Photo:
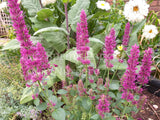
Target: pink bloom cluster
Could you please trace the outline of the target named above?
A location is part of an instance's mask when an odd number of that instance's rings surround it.
[[[132,47],[128,61],[128,66],[126,72],[124,74],[124,78],[123,76],[121,80],[122,82],[123,89],[122,92],[123,90],[122,97],[122,98],[127,100],[128,101],[132,100],[130,101],[132,101],[134,96],[133,97],[132,90],[133,92],[136,88],[135,82],[136,76],[136,72],[137,68],[136,67],[138,63],[139,54],[140,50],[139,52],[139,48],[136,44],[133,46]]]
[[[82,10],[81,13],[80,18],[81,22],[79,23],[77,23],[77,29],[76,38],[76,42],[77,54],[80,56],[77,58],[82,64],[87,65],[85,64],[90,64],[90,60],[87,59],[87,53],[90,49],[89,45],[88,47],[89,40],[88,29],[87,25],[88,27],[86,15],[84,10]]]
[[[108,68],[112,68],[113,66],[110,62],[113,58],[114,49],[116,46],[116,40],[115,42],[116,37],[115,36],[115,31],[113,27],[110,32],[110,35],[108,36],[106,36],[105,41],[105,50],[103,51],[106,64],[106,65]]]
[[[109,108],[110,104],[107,98],[107,96],[103,95],[100,96],[102,97],[98,100],[99,102],[99,103],[96,107],[98,110],[98,112],[102,119],[104,118],[104,113],[109,112]]]
[[[10,15],[13,23],[13,27],[14,27],[16,33],[17,39],[20,43],[21,49],[20,47],[21,53],[21,60],[20,60],[22,67],[22,69],[25,80],[32,80],[31,82],[33,83],[37,81],[42,81],[43,78],[45,74],[44,75],[44,70],[47,70],[47,72],[49,75],[51,71],[50,70],[51,68],[49,62],[48,64],[48,60],[44,47],[39,43],[36,44],[38,45],[33,45],[32,41],[30,39],[29,31],[28,31],[24,20],[23,13],[20,9],[18,2],[18,0],[8,0],[8,5],[10,9]],[[28,87],[31,85],[27,85]]]
[[[82,95],[86,94],[86,89],[84,87],[83,81],[81,80],[78,81],[78,86],[79,96],[84,96]]]
[[[124,50],[127,50],[128,43],[129,41],[130,27],[130,23],[128,22],[125,27],[124,36],[123,35],[122,45],[124,46]]]
[[[70,78],[72,81],[74,79],[72,75],[71,76],[72,70],[69,65],[70,64],[66,65],[65,70],[66,68],[66,77]]]
[[[142,60],[142,65],[139,72],[137,82],[138,80],[139,84],[144,85],[148,83],[148,79],[150,75],[151,71],[151,67],[152,61],[151,62],[152,56],[152,54],[153,52],[151,48],[148,48],[148,50],[145,50],[143,59]]]

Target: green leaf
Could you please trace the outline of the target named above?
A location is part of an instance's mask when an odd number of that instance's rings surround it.
[[[77,0],[76,3],[77,4],[74,4],[71,8],[68,13],[68,21],[71,26],[72,30],[75,31],[76,31],[77,22],[81,21],[80,20],[80,14],[82,9],[86,11],[84,12],[87,12],[87,8],[88,10],[90,4],[90,0]]]
[[[114,59],[110,62],[113,64],[113,68],[111,69],[117,70],[115,69],[120,70],[126,70],[127,66],[128,66],[125,60],[123,63],[119,63],[117,59]],[[99,69],[104,70],[108,69],[107,68],[104,62],[99,65]]]
[[[52,16],[53,15],[53,11],[47,8],[43,8],[45,9],[41,9],[41,10],[37,12],[37,19],[39,20],[43,20]]]
[[[142,20],[141,22],[134,25],[131,33],[129,42],[127,51],[130,51],[131,47],[136,44],[138,45],[138,39],[137,34],[142,28],[146,22],[146,19]]]
[[[92,37],[89,38],[90,42],[94,42],[97,46],[97,43],[103,45],[105,45],[103,42],[96,38],[90,38]]]
[[[77,53],[76,48],[73,48],[73,50],[70,50],[67,52],[66,53],[64,56],[65,56],[65,60],[67,60],[76,64],[80,64],[81,63],[77,60],[78,56]],[[87,55],[88,58],[95,67],[96,65],[96,64],[93,52],[92,48],[91,47],[89,52],[88,53],[88,57]]]
[[[48,28],[43,28],[35,32],[34,35],[35,35],[45,32],[53,32],[51,31],[55,32],[59,32],[58,31],[65,33],[66,35],[70,35],[69,34],[64,28],[58,27],[46,27]]]
[[[57,97],[53,95],[50,95],[49,98],[49,100],[56,104],[57,102]]]
[[[59,89],[57,93],[61,95],[62,94],[66,94],[68,92],[66,90],[62,89],[60,89],[60,91]]]
[[[96,38],[89,38],[90,42],[89,46],[93,49],[93,53],[96,55],[102,48],[104,44],[102,41]]]
[[[115,94],[112,92],[108,92],[108,95],[112,98],[116,98]]]
[[[52,117],[56,120],[65,120],[65,118],[66,114],[64,109],[60,108],[57,109],[52,112]]]
[[[41,111],[48,109],[47,108],[47,103],[44,102],[40,104],[37,106],[37,108],[40,112]]]
[[[115,80],[114,80],[110,83],[109,88],[112,90],[118,90],[119,88],[119,81]]]
[[[2,50],[5,51],[3,50],[8,50],[11,49],[9,50],[19,49],[20,48],[20,44],[17,39],[14,39],[10,41],[6,44],[4,46]]]
[[[41,21],[36,18],[38,17],[30,17],[30,21],[31,20],[33,24],[32,27],[34,30],[35,31],[39,30],[40,29],[53,26],[54,28],[55,26],[52,22],[46,21]]]
[[[55,64],[59,66],[54,68],[55,69],[55,73],[57,77],[61,80],[65,80],[65,60],[63,56],[58,57],[55,58],[51,61],[50,62],[52,65]]]
[[[117,37],[121,29],[122,23],[119,23],[114,25],[115,33],[116,38]]]
[[[32,100],[33,100],[32,97],[33,93],[31,87],[27,88],[29,87],[26,87],[23,92],[23,94],[20,100],[20,104],[24,104]],[[33,92],[35,90],[33,87]]]
[[[92,100],[91,99],[87,97],[83,97],[82,100],[82,105],[85,110],[89,111],[92,105]]]
[[[138,46],[138,39],[137,34],[131,34],[128,46],[127,51],[127,52],[131,52],[130,51],[133,45],[137,44]]]
[[[41,9],[41,4],[40,6],[39,0],[21,0],[22,4],[24,8],[28,9],[28,12],[30,16],[35,16],[37,12]]]
[[[130,34],[137,34],[142,28],[146,22],[146,19],[145,19],[140,22],[134,25],[133,26],[132,33]]]
[[[40,102],[39,98],[37,98],[34,100],[34,104],[37,106],[38,106]]]
[[[59,53],[64,51],[65,50],[67,46],[66,45],[67,40],[66,39],[66,35],[63,33],[65,32],[59,31],[55,32],[48,32],[42,33],[43,38],[48,42],[49,46],[52,46],[53,48],[54,49]]]
[[[118,115],[120,115],[120,110],[116,109],[112,109],[114,110],[112,111]]]
[[[100,115],[96,114],[92,116],[91,119],[96,120],[100,119],[99,118],[99,116]]]
[[[5,44],[2,50],[2,51],[7,50],[21,49],[20,48],[20,44],[17,39],[12,39],[14,40],[10,40],[9,42]],[[43,39],[39,37],[34,37],[32,36],[30,37],[34,44],[35,44]]]

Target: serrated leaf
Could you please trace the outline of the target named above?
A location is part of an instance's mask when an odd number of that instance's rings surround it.
[[[37,106],[37,108],[40,112],[41,111],[48,109],[47,108],[47,103],[44,102],[40,104]]]
[[[40,6],[39,0],[21,0],[22,4],[24,8],[28,9],[28,12],[30,16],[35,16],[37,12],[41,9],[41,4]]]
[[[60,108],[57,109],[52,112],[52,117],[56,120],[65,120],[66,113],[65,113],[64,109]]]
[[[53,32],[51,31],[55,32],[59,32],[57,31],[63,32],[67,35],[69,35],[69,34],[64,28],[58,27],[46,27],[48,28],[43,28],[35,32],[34,35],[35,35],[45,32]]]

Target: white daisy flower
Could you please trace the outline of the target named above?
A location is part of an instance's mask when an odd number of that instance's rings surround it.
[[[54,3],[57,1],[55,0],[41,0],[43,6],[45,6],[49,4]]]
[[[7,8],[7,2],[3,2],[1,3],[0,4],[0,11],[3,11],[3,9]]]
[[[145,25],[144,29],[142,30],[143,32],[142,36],[148,39],[153,39],[155,36],[156,38],[156,36],[158,33],[157,27],[154,25]]]
[[[107,11],[107,10],[111,9],[111,8],[109,3],[104,1],[100,1],[96,2],[98,8],[102,9]]]
[[[120,57],[120,52],[117,50],[115,50],[113,54],[114,59],[119,59]]]
[[[134,23],[135,22],[141,22],[145,17],[146,16],[148,15],[149,11],[149,6],[146,2],[145,0],[130,0],[130,1],[126,3],[124,7],[124,11],[123,13],[126,19],[129,21]]]

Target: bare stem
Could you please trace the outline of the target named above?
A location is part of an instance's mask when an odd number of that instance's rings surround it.
[[[66,22],[66,28],[68,33],[70,33],[69,29],[68,20],[68,14],[67,7],[68,3],[64,3],[65,8],[65,12]],[[70,44],[69,35],[67,35],[67,41],[68,49],[70,49]]]

